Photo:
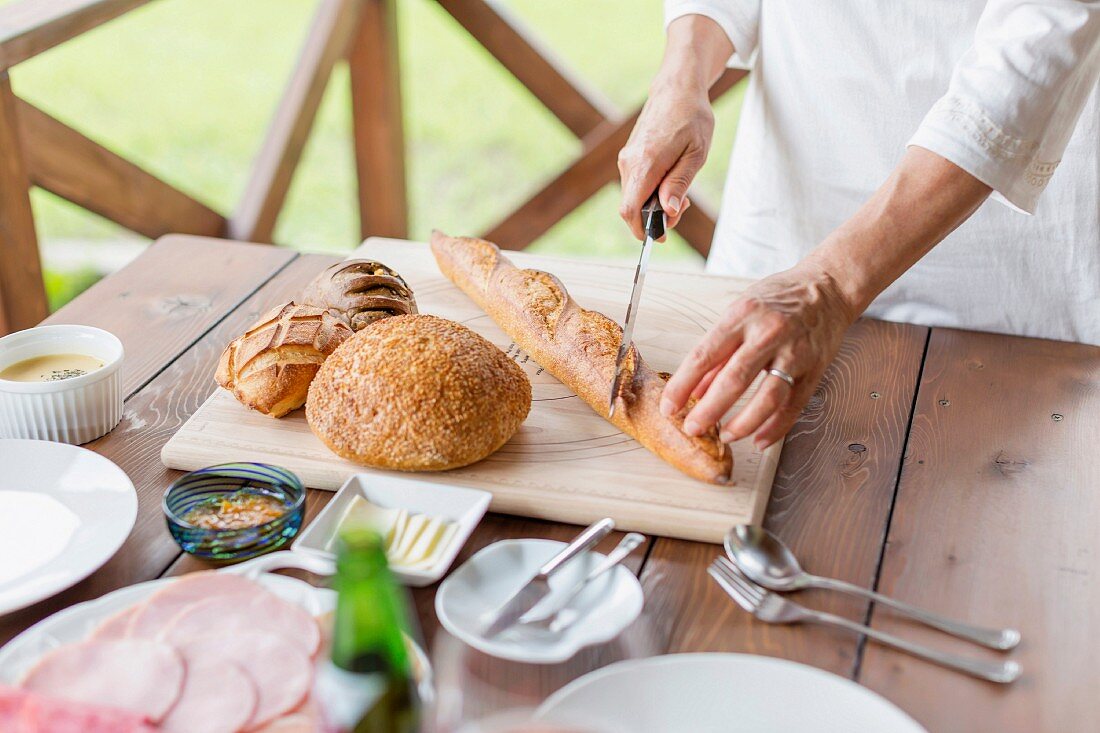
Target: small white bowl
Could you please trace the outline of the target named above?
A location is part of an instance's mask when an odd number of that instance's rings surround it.
[[[412,513],[424,514],[458,523],[457,531],[446,551],[435,566],[425,569],[390,567],[399,582],[412,587],[422,587],[439,580],[448,569],[487,510],[491,499],[491,494],[485,491],[401,477],[375,474],[352,475],[312,522],[299,535],[292,546],[292,550],[334,559],[334,554],[326,549],[335,535],[348,506],[356,496],[361,496],[373,505],[388,509],[405,509]]]
[[[51,382],[24,382],[0,379],[0,437],[46,440],[74,444],[83,444],[102,436],[114,428],[121,420],[123,405],[119,375],[124,353],[122,343],[113,334],[98,328],[80,325],[51,325],[19,331],[0,338],[0,371],[23,360],[53,354],[80,353],[103,361],[103,367],[85,375]]]
[[[580,615],[568,628],[559,633],[517,623],[490,640],[482,635],[487,619],[516,591],[535,575],[539,567],[565,547],[567,543],[538,539],[500,540],[482,549],[456,570],[442,583],[435,597],[435,610],[441,625],[456,638],[489,655],[508,660],[536,664],[556,664],[570,659],[582,648],[607,642],[616,637],[638,618],[644,605],[644,594],[636,575],[621,565],[593,581],[567,605]],[[533,608],[534,612],[557,605],[562,594],[569,592],[605,556],[597,552],[589,552],[564,566],[549,579],[550,594]]]

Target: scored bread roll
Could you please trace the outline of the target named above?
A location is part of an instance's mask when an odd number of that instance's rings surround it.
[[[311,306],[297,304],[293,301],[274,308],[263,316],[246,332],[228,344],[220,358],[215,377],[218,384],[230,391],[243,404],[262,413],[278,418],[305,404],[309,385],[323,362],[343,341],[352,335],[351,329],[327,310]]]
[[[363,259],[353,259],[334,264],[315,277],[303,292],[301,299],[303,303],[330,310],[354,330],[358,331],[377,320],[397,315],[416,314],[417,308],[412,291],[398,273],[380,262]]]
[[[581,308],[569,295],[562,283],[550,273],[516,268],[493,243],[478,239],[449,237],[437,231],[432,233],[431,248],[441,271],[481,307],[532,358],[584,400],[599,414],[606,418],[617,353],[622,337],[622,327],[602,314]],[[717,427],[700,437],[690,437],[681,430],[687,408],[670,418],[660,415],[659,400],[669,375],[649,368],[632,344],[624,364],[622,384],[612,423],[661,458],[692,477],[712,483],[727,483],[732,465],[732,452],[718,439]]]
[[[430,315],[406,315],[378,320],[350,337],[325,361],[309,389],[306,411],[307,421],[317,437],[339,456],[368,466],[409,471],[437,471],[460,467],[481,460],[498,449],[514,434],[530,411],[531,386],[522,369],[492,343],[460,324]]]

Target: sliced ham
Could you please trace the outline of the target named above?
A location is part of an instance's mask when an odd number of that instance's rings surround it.
[[[231,635],[251,631],[265,632],[276,635],[297,646],[308,656],[312,657],[318,650],[320,643],[320,629],[315,618],[299,606],[266,592],[244,598],[237,596],[219,596],[195,603],[180,611],[164,629],[159,638],[179,647],[193,639],[213,633]]]
[[[0,686],[0,731],[7,733],[155,733],[155,729],[145,723],[144,716],[124,710],[73,702],[13,688]]]
[[[252,630],[235,633],[209,633],[180,641],[179,646],[186,658],[202,665],[236,664],[250,677],[257,693],[256,707],[245,729],[249,730],[260,727],[301,705],[312,686],[313,664],[308,655],[297,645],[278,635]]]
[[[22,685],[26,690],[73,701],[119,708],[141,714],[151,722],[159,722],[177,701],[184,682],[185,666],[180,654],[170,645],[152,639],[119,639],[91,640],[62,646],[46,654],[27,674]]]
[[[217,597],[233,597],[241,599],[259,595],[273,596],[256,582],[239,575],[207,571],[183,576],[150,596],[148,600],[136,607],[127,629],[127,635],[142,638],[156,638],[179,612],[199,601]]]
[[[175,704],[160,724],[160,729],[169,733],[237,733],[248,725],[256,711],[258,692],[250,676],[235,663],[214,659],[190,649],[185,655],[187,673],[182,692]]]
[[[129,625],[139,606],[131,606],[109,617],[93,630],[88,639],[98,640],[122,638],[128,636]]]
[[[303,712],[295,712],[281,717],[258,729],[253,733],[319,733],[324,730],[318,719],[311,715]]]

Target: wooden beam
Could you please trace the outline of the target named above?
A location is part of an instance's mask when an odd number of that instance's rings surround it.
[[[149,2],[149,0],[20,0],[0,8],[0,71],[26,60]]]
[[[8,74],[0,70],[0,334],[33,326],[46,317],[48,310],[29,194],[30,184],[20,142],[16,103]]]
[[[625,144],[641,110],[622,121],[605,121],[584,140],[584,151],[566,168],[502,221],[488,231],[484,236],[506,249],[523,249],[607,184],[618,179],[617,160],[618,153]],[[683,234],[691,239],[692,246],[704,256],[709,249],[710,240],[705,238],[708,230],[713,235],[713,220],[704,207],[691,214]],[[748,74],[744,70],[731,70],[726,72],[710,90],[710,98],[715,100]]]
[[[181,233],[216,236],[224,234],[226,222],[220,214],[26,102],[16,98],[15,107],[21,135],[23,151],[32,183],[140,234],[153,239],[170,233]]]
[[[618,119],[621,115],[614,105],[572,73],[558,60],[551,50],[529,31],[515,15],[495,0],[436,0],[450,14],[569,129],[578,137],[585,137],[606,121]]]
[[[360,0],[321,0],[298,61],[252,169],[252,173],[241,201],[229,224],[230,237],[246,241],[268,243],[272,241],[275,225],[335,63],[345,55],[359,12]]]
[[[619,151],[626,142],[639,114],[635,114],[621,122],[604,122],[588,136],[594,142],[576,159],[532,196],[486,233],[484,237],[505,249],[518,250],[523,249],[607,184],[615,180],[617,176],[616,160]]]
[[[713,206],[696,190],[692,189],[688,194],[692,204],[683,214],[675,230],[689,245],[705,258],[708,256],[713,239],[716,226],[716,217]]]
[[[371,236],[406,238],[408,234],[405,151],[396,23],[396,2],[392,0],[364,0],[358,27],[352,42],[349,57],[353,136],[357,176],[361,235],[364,239]]]

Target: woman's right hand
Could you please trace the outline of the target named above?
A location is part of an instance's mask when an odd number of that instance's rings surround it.
[[[714,129],[714,117],[706,90],[658,77],[625,146],[619,153],[618,161],[622,190],[622,199],[619,214],[637,239],[645,239],[640,209],[659,185],[659,198],[667,218],[666,227],[675,227],[683,213],[691,205],[687,195],[688,188],[706,160]]]
[[[617,158],[622,188],[621,216],[639,241],[645,238],[641,217],[641,208],[655,190],[659,190],[659,198],[667,218],[666,227],[674,227],[690,204],[687,196],[688,188],[706,160],[714,131],[714,117],[708,96],[709,87],[719,76],[733,49],[726,35],[714,21],[697,14],[676,18],[669,26],[666,50],[661,68],[651,86],[650,93],[628,140]]]

